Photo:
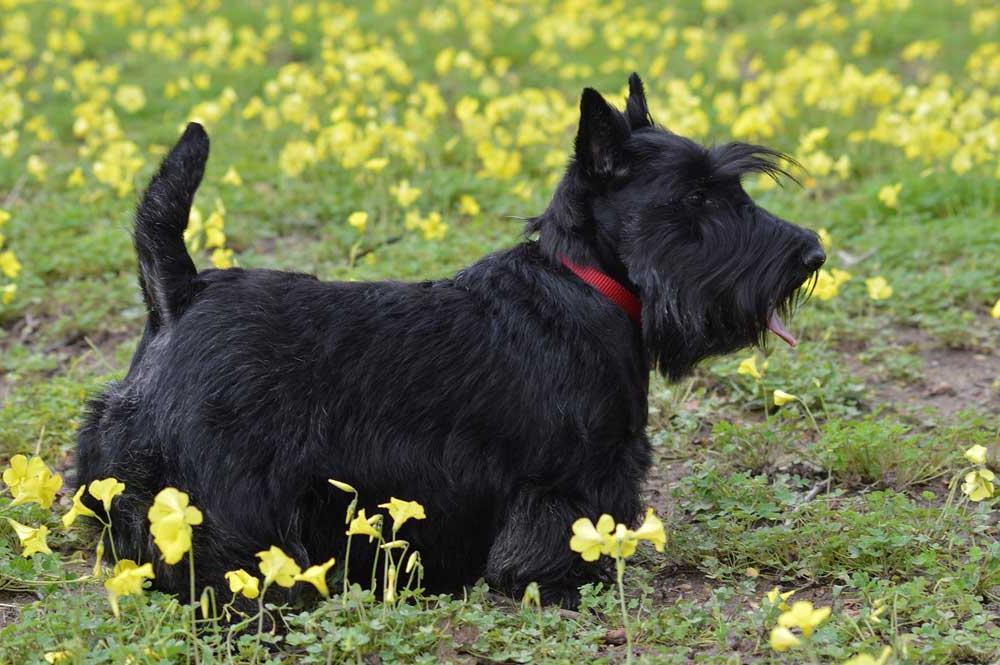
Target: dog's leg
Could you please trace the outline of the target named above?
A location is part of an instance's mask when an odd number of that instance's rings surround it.
[[[505,523],[496,538],[489,554],[485,578],[491,586],[515,598],[520,598],[529,582],[538,582],[542,601],[546,604],[558,604],[567,609],[574,609],[580,601],[579,586],[603,578],[601,568],[594,564],[587,564],[569,548],[572,522],[593,511],[574,505],[570,500],[552,493],[551,489],[524,488],[520,491],[509,507]]]

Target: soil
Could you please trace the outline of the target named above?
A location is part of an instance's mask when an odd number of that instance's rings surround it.
[[[972,350],[943,348],[930,334],[916,328],[896,328],[889,332],[893,345],[918,356],[923,362],[923,371],[920,380],[911,382],[887,379],[870,366],[859,363],[853,354],[845,354],[845,358],[853,372],[864,378],[872,390],[872,401],[897,411],[910,413],[931,412],[950,418],[962,410],[972,409],[982,413],[1000,413],[1000,352],[997,345]]]
[[[17,621],[20,615],[19,608],[35,599],[33,596],[24,594],[18,595],[0,592],[0,629]]]

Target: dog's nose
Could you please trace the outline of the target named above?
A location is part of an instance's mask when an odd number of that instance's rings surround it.
[[[801,260],[804,266],[811,271],[819,269],[824,263],[826,259],[826,253],[819,247],[814,247],[806,250],[801,256]]]

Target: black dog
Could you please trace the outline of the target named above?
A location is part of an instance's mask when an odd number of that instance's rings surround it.
[[[539,582],[544,602],[576,603],[579,587],[601,572],[569,550],[570,525],[577,517],[608,513],[621,521],[633,521],[643,508],[640,490],[651,459],[646,428],[648,376],[653,367],[676,380],[703,358],[763,342],[768,329],[794,344],[777,317],[794,305],[801,286],[826,259],[815,234],[764,211],[741,188],[740,177],[751,172],[780,175],[780,152],[739,142],[708,148],[653,125],[639,78],[633,74],[625,113],[617,112],[593,89],[584,90],[574,156],[546,211],[528,224],[529,240],[486,257],[446,279],[417,283],[325,283],[303,274],[241,269],[196,271],[182,236],[208,154],[208,139],[201,126],[191,123],[154,177],[138,210],[134,232],[142,291],[150,317],[126,377],[92,402],[79,438],[79,481],[115,476],[128,485],[112,508],[117,555],[156,563],[156,587],[173,592],[187,591],[187,566],[163,566],[150,538],[146,513],[157,491],[169,485],[187,491],[206,519],[194,530],[198,583],[221,587],[227,569],[256,570],[254,553],[277,544],[304,566],[344,555],[346,494],[326,483],[329,477],[354,484],[370,514],[391,495],[423,503],[428,519],[407,524],[400,535],[421,552],[430,590],[452,591],[481,577],[504,592],[518,595],[531,580]],[[364,545],[356,545],[350,569],[365,579]]]

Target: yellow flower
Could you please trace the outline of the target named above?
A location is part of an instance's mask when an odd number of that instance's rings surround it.
[[[351,485],[345,482],[340,481],[333,479],[328,479],[329,483],[339,489],[347,493],[357,494],[357,490]]]
[[[768,602],[772,607],[777,606],[780,611],[788,611],[790,608],[786,602],[795,592],[794,590],[783,592],[780,591],[780,587],[776,586],[765,595]]]
[[[288,143],[282,150],[279,156],[279,166],[286,175],[293,177],[300,175],[305,169],[309,165],[317,161],[318,155],[315,147],[310,142],[298,140]]]
[[[26,558],[28,558],[37,553],[52,553],[46,542],[46,538],[48,534],[48,528],[44,525],[34,528],[27,526],[7,517],[8,522],[14,530],[23,548],[21,555]]]
[[[0,133],[0,157],[7,159],[11,159],[17,151],[19,141],[18,132],[12,129],[6,132]]]
[[[54,665],[70,658],[71,656],[70,652],[63,650],[59,651],[45,652],[43,656],[45,661],[51,665]]]
[[[822,228],[817,231],[822,247],[827,251],[832,247],[832,238],[829,232],[824,228]]]
[[[513,178],[521,171],[521,161],[520,154],[514,150],[507,150],[499,147],[492,141],[482,141],[476,144],[476,152],[482,163],[483,168],[477,175],[505,181]]]
[[[865,280],[870,298],[874,300],[881,300],[889,298],[893,292],[892,288],[883,276],[877,276]]]
[[[782,652],[786,651],[800,644],[800,639],[793,634],[788,628],[782,627],[775,627],[770,634],[770,645],[775,651]]]
[[[109,512],[111,507],[112,500],[126,489],[126,485],[115,478],[110,477],[104,479],[91,482],[88,490],[91,495],[102,502],[105,512]]]
[[[390,191],[402,208],[407,208],[419,197],[422,192],[420,189],[411,187],[409,181],[405,179],[400,181],[397,185],[390,187]]]
[[[428,214],[421,227],[426,240],[441,240],[445,235],[448,228],[447,224],[442,223],[441,215],[436,211]]]
[[[81,498],[87,486],[82,484],[77,490],[72,499],[72,507],[66,514],[62,516],[62,522],[65,528],[71,527],[77,517],[83,516],[92,517],[96,517],[96,514],[82,503]]]
[[[987,448],[981,445],[977,444],[965,451],[964,456],[967,460],[973,464],[980,465],[986,465]]]
[[[380,531],[374,527],[381,519],[381,515],[375,515],[369,518],[365,514],[365,510],[362,508],[350,523],[345,535],[367,535],[370,543],[375,538],[381,537]]]
[[[998,299],[992,308],[990,313],[992,318],[996,319],[1000,319],[1000,299]]]
[[[34,456],[30,461],[23,455],[16,455],[11,458],[9,468],[3,472],[3,480],[8,486],[14,499],[11,505],[19,505],[33,502],[37,502],[42,508],[49,508],[54,500],[56,494],[62,485],[62,478],[57,474],[53,474],[40,457]]]
[[[480,207],[476,200],[470,195],[461,195],[459,202],[459,211],[464,215],[474,217],[479,215],[481,211]]]
[[[82,187],[85,183],[85,178],[82,170],[80,167],[76,167],[67,178],[66,185],[71,188]]]
[[[13,279],[17,277],[22,267],[13,251],[7,249],[7,251],[0,253],[0,271],[8,278]]]
[[[991,498],[994,494],[994,486],[993,481],[995,477],[992,471],[984,468],[971,471],[965,475],[962,491],[968,496],[970,500],[976,502]]]
[[[606,554],[611,557],[617,559],[624,559],[630,557],[636,550],[638,542],[635,532],[626,528],[624,524],[616,524],[615,530],[610,536],[605,539],[606,545]]]
[[[189,505],[189,498],[187,494],[169,486],[158,493],[148,512],[148,517],[151,523],[150,532],[166,563],[171,565],[180,561],[184,554],[190,550],[192,545],[192,526],[203,523],[203,516],[200,510]]]
[[[798,627],[805,637],[809,637],[815,628],[830,615],[831,607],[815,609],[810,601],[799,601],[794,603],[790,609],[779,616],[778,621],[779,626],[786,628]]]
[[[134,85],[122,85],[117,90],[115,94],[115,102],[128,113],[134,113],[142,109],[146,103],[146,98],[143,90],[140,86]]]
[[[9,284],[0,289],[0,303],[6,305],[12,302],[17,290],[17,284]]]
[[[377,173],[383,170],[388,165],[389,161],[387,158],[381,157],[383,158],[373,158],[366,161],[363,166],[367,170]]]
[[[859,654],[849,659],[842,664],[845,665],[885,665],[892,652],[891,647],[885,646],[877,659],[867,654]]]
[[[573,535],[570,541],[570,550],[578,552],[585,561],[596,561],[602,554],[606,554],[608,549],[608,539],[615,527],[614,519],[609,515],[602,513],[595,526],[589,518],[581,518],[575,521],[572,526]]]
[[[751,356],[751,357],[744,359],[740,364],[736,372],[741,375],[748,375],[759,381],[762,377],[761,373],[758,369],[756,363],[756,356]]]
[[[881,619],[879,617],[888,610],[888,606],[885,605],[885,599],[876,599],[873,604],[873,609],[868,618],[872,623],[881,623]]]
[[[840,286],[851,279],[852,275],[847,271],[836,269],[827,270],[822,268],[817,274],[813,293],[819,298],[824,301],[830,300],[838,294]]]
[[[147,563],[140,566],[133,561],[128,559],[118,561],[113,570],[112,575],[104,584],[109,596],[109,602],[115,616],[119,616],[118,598],[124,596],[135,594],[141,594],[144,581],[155,577],[151,564]]]
[[[92,571],[92,576],[95,580],[100,578],[103,570],[103,563],[105,551],[105,542],[103,536],[98,542],[95,551],[95,562]]]
[[[362,233],[364,232],[368,218],[368,213],[363,211],[358,211],[351,213],[348,217],[348,224]]]
[[[236,187],[242,186],[243,180],[237,171],[234,166],[230,166],[222,178],[221,181],[226,184]]]
[[[335,558],[331,558],[321,565],[315,565],[311,566],[301,573],[294,576],[295,581],[305,582],[313,585],[323,597],[329,597],[329,592],[326,581],[328,571],[335,563]]]
[[[229,582],[229,586],[232,593],[236,594],[238,593],[249,599],[256,599],[259,595],[259,579],[248,573],[243,569],[239,569],[234,571],[230,571],[225,574],[225,579]]]
[[[9,212],[3,209],[0,209],[0,226],[3,226],[6,222],[10,220],[12,216]]]
[[[534,606],[541,609],[540,589],[537,582],[530,582],[525,588],[521,601],[522,607],[529,607]]]
[[[2,478],[3,482],[7,485],[13,496],[17,496],[18,490],[22,482],[29,477],[37,474],[46,466],[40,457],[35,456],[29,461],[25,455],[21,454],[17,454],[10,458],[8,468],[3,471]]]
[[[406,563],[404,573],[409,574],[413,571],[415,567],[421,565],[421,560],[420,556],[419,551],[413,551],[408,558]]]
[[[26,170],[40,182],[46,181],[47,165],[43,159],[37,155],[30,155],[26,164]]]
[[[266,551],[259,552],[255,555],[260,559],[259,569],[264,576],[265,587],[273,582],[288,589],[294,585],[296,576],[302,571],[296,562],[277,546],[272,546]]]
[[[423,506],[419,503],[414,501],[406,501],[391,497],[389,503],[379,504],[379,507],[387,509],[393,520],[393,533],[395,534],[405,522],[411,519],[425,519],[426,517]]]
[[[898,196],[902,188],[901,182],[896,184],[883,186],[878,193],[878,198],[887,208],[896,209],[898,204]]]
[[[830,274],[836,287],[839,288],[843,284],[850,280],[853,276],[848,272],[840,269],[834,268],[830,270]]]
[[[824,269],[820,269],[816,275],[815,283],[812,293],[821,300],[827,301],[836,296],[839,290],[838,284],[831,274],[831,273]]]
[[[218,269],[227,269],[233,267],[234,263],[232,259],[233,254],[233,250],[221,247],[214,249],[210,257],[210,260],[213,266]]]
[[[396,599],[396,580],[397,572],[395,564],[390,563],[386,571],[386,581],[383,600],[386,604],[393,604]]]
[[[226,238],[223,228],[223,223],[217,213],[213,213],[206,222],[205,227],[205,249],[212,249],[222,248],[225,244]]]
[[[119,140],[108,144],[102,151],[98,159],[93,163],[92,170],[97,181],[114,188],[120,198],[132,191],[135,176],[144,163],[139,146],[130,141]]]
[[[779,389],[775,389],[773,394],[774,404],[777,406],[782,406],[799,398],[795,395],[791,394]]]
[[[653,508],[648,508],[643,522],[634,533],[635,537],[639,540],[645,540],[652,543],[657,552],[663,552],[666,541],[665,529],[662,522],[653,512]]]

